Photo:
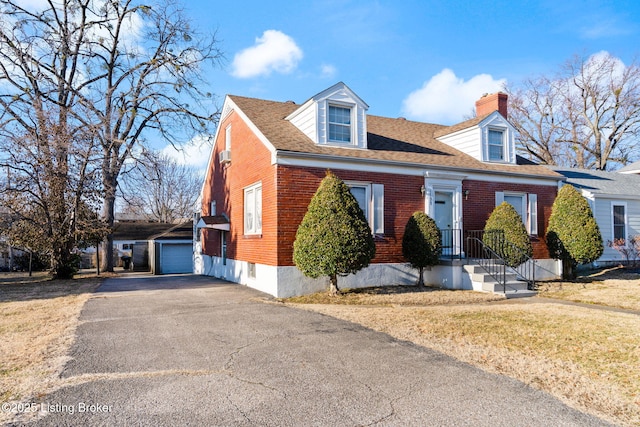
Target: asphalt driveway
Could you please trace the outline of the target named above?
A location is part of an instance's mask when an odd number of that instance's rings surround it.
[[[549,395],[502,376],[489,374],[444,355],[341,320],[264,301],[267,296],[251,289],[206,277],[188,275],[159,277],[133,276],[108,279],[84,308],[70,359],[62,375],[69,385],[40,400],[49,408],[49,414],[33,423],[44,426],[77,425],[230,426],[399,426],[586,426],[607,425],[603,421],[574,410]]]

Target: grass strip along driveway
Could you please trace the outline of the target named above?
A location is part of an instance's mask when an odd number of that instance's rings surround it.
[[[56,387],[57,376],[67,361],[67,352],[73,341],[80,311],[91,294],[99,285],[102,279],[91,277],[78,278],[73,280],[52,281],[43,273],[35,273],[31,278],[22,273],[0,273],[0,404],[6,405],[12,402],[18,402],[50,391]],[[0,414],[0,423],[11,417],[11,412],[2,410]]]
[[[538,297],[521,300],[496,300],[496,296],[469,291],[416,290],[411,288],[381,288],[351,291],[334,298],[321,294],[287,299],[287,303],[356,323],[381,332],[437,350],[491,372],[507,375],[550,393],[576,408],[622,425],[640,425],[640,275],[616,269],[583,278],[575,283],[555,282],[544,284]]]

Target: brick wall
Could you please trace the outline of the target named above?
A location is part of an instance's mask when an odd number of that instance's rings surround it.
[[[421,194],[420,189],[424,182],[423,177],[379,173],[338,170],[331,170],[335,175],[345,181],[358,181],[384,185],[384,202],[385,206],[384,225],[384,235],[376,238],[376,255],[372,263],[388,263],[405,262],[402,256],[402,238],[406,222],[413,212],[424,209],[424,199]],[[293,265],[293,244],[298,226],[302,220],[312,197],[327,172],[321,168],[308,168],[284,166],[278,166],[277,178],[279,192],[278,203],[278,265]]]
[[[208,175],[202,200],[203,215],[208,214],[211,200],[216,200],[217,215],[224,213],[230,218],[231,229],[227,237],[227,258],[271,265],[276,265],[277,255],[275,166],[271,165],[271,155],[269,151],[239,117],[233,112],[219,124],[220,129],[213,154],[214,158]],[[262,182],[262,235],[244,235],[244,188],[258,182]],[[216,230],[204,230],[203,251],[206,255],[221,256],[220,232]],[[231,162],[222,166],[218,160],[218,153],[225,148],[225,129],[231,123]]]
[[[463,222],[465,230],[482,230],[489,216],[495,207],[496,199],[495,192],[506,191],[537,194],[538,200],[538,237],[533,237],[532,242],[534,253],[534,258],[543,259],[550,257],[544,238],[547,228],[552,205],[557,193],[557,186],[528,185],[522,184],[496,183],[480,181],[464,180],[463,185],[463,192],[468,189],[469,193],[467,200],[463,200]]]

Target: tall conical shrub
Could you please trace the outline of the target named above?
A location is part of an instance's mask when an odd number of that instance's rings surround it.
[[[293,256],[295,265],[307,276],[314,278],[328,276],[330,280],[330,294],[335,294],[339,291],[337,277],[352,274],[369,265],[375,254],[375,243],[368,223],[363,211],[345,183],[332,173],[328,171],[310,202],[306,213],[296,233]]]
[[[570,279],[575,276],[575,265],[584,264],[597,260],[603,253],[604,247],[600,231],[588,202],[572,185],[564,185],[559,191],[553,205],[546,237],[549,250],[552,257],[563,261],[563,277]]]
[[[409,219],[405,227],[402,244],[403,257],[408,260],[411,266],[419,270],[419,275],[417,285],[424,286],[423,272],[425,268],[429,269],[430,267],[438,264],[442,250],[441,233],[434,220],[423,212],[415,212]]]

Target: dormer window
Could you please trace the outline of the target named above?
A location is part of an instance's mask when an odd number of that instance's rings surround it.
[[[328,122],[329,126],[329,142],[350,143],[351,141],[351,109],[349,108],[332,105],[329,105],[329,118]]]
[[[340,82],[314,96],[288,115],[286,118],[312,141],[319,146],[329,146],[345,148],[354,148],[367,149],[367,113],[368,105],[344,84]]]
[[[492,129],[488,129],[488,147],[489,161],[504,161],[504,131],[500,130]]]

